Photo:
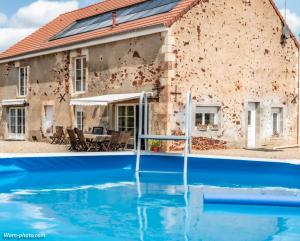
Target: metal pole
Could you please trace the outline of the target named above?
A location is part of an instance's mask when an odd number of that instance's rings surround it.
[[[184,185],[184,191],[185,207],[185,219],[184,232],[184,236],[185,240],[189,241],[188,236],[188,232],[190,215],[189,214],[189,195],[188,197],[189,191],[189,187],[186,185]]]
[[[189,122],[190,116],[189,118],[190,100],[190,92],[187,93],[186,102],[185,125],[185,141],[184,158],[184,185],[187,185],[187,164],[188,160],[189,144]]]
[[[192,139],[191,124],[192,118],[191,120],[192,116],[192,99],[191,92],[189,92],[189,120],[188,124],[189,130],[189,154],[193,153],[192,152]]]
[[[141,147],[141,143],[142,127],[143,109],[143,105],[145,94],[145,92],[142,92],[140,97],[139,110],[139,119],[138,136],[138,143],[137,150],[136,167],[136,172],[139,172],[140,167],[140,163]]]
[[[298,130],[297,143],[299,146],[300,142],[300,47],[298,47]],[[300,40],[300,33],[299,35],[299,42]]]
[[[144,99],[144,134],[147,135],[148,135],[148,99],[147,94],[145,94]],[[145,149],[147,152],[148,148],[148,140],[145,140]]]
[[[284,18],[285,22],[287,21],[287,0],[285,0],[285,8],[284,12],[285,10],[285,14]]]

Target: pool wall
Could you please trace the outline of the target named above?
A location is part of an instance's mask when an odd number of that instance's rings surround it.
[[[300,165],[296,160],[284,162],[277,160],[239,158],[210,156],[190,155],[188,159],[188,184],[199,184],[234,187],[251,187],[255,186],[260,187],[266,186],[271,187],[277,187],[300,188]],[[91,170],[113,170],[131,172],[133,177],[135,172],[136,156],[134,152],[121,152],[119,153],[75,153],[55,154],[25,155],[2,155],[0,158],[0,178],[4,173],[19,172],[57,172]],[[166,182],[171,179],[181,183],[183,179],[183,156],[174,154],[151,154],[142,155],[140,166],[140,175],[144,182],[147,179],[161,183],[163,178]],[[167,174],[177,174],[172,176]],[[166,179],[161,177],[166,175]],[[156,174],[162,173],[161,176]]]
[[[0,165],[5,166],[14,165],[29,172],[38,172],[75,170],[96,169],[130,169],[135,170],[136,156],[134,152],[122,152],[118,153],[70,153],[44,154],[36,155],[32,154],[18,155],[0,155]],[[262,159],[239,158],[229,157],[206,156],[196,155],[190,155],[188,159],[188,171],[197,171],[210,170],[226,172],[227,171],[232,172],[236,171],[241,173],[241,171],[268,174],[272,174],[277,173],[282,175],[287,174],[300,175],[300,161],[285,161]],[[175,154],[144,154],[141,159],[140,168],[141,171],[158,172],[183,172],[183,156]]]

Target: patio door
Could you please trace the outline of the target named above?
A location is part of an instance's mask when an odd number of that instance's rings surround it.
[[[116,130],[119,131],[130,131],[132,137],[129,143],[128,147],[136,150],[139,125],[139,106],[135,104],[127,105],[122,105],[124,104],[120,105],[117,105],[116,114],[117,119],[116,124]],[[142,147],[140,148],[144,149],[144,140],[142,140]],[[142,127],[143,129],[144,127],[144,122]]]
[[[25,108],[23,107],[11,107],[13,108],[9,108],[9,124],[8,129],[9,135],[9,139],[22,140],[26,139],[25,138]]]
[[[121,132],[126,131],[131,132],[132,139],[129,144],[130,146],[131,144],[132,148],[135,148],[136,124],[136,110],[135,105],[117,105],[117,121],[116,130]]]

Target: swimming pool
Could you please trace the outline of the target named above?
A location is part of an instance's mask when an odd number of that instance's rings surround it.
[[[261,205],[253,205],[234,203],[203,203],[205,197],[215,197],[227,195],[227,197],[276,197],[298,199],[300,187],[300,166],[296,162],[285,163],[262,160],[258,161],[249,159],[237,160],[230,158],[190,156],[188,166],[188,184],[184,185],[182,172],[183,166],[182,157],[173,155],[147,155],[142,157],[140,175],[135,174],[135,157],[133,153],[122,153],[110,155],[83,154],[42,156],[37,157],[27,156],[20,156],[1,157],[0,164],[0,234],[45,234],[45,240],[81,240],[203,240],[207,241],[238,240],[300,240],[300,208],[296,207]]]

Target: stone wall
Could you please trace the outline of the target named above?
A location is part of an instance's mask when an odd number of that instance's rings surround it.
[[[224,140],[234,146],[245,146],[247,138],[247,109],[249,101],[258,103],[257,136],[257,144],[262,145],[276,142],[287,144],[296,142],[297,132],[298,98],[297,73],[297,49],[292,38],[281,44],[282,22],[268,0],[252,0],[248,2],[240,0],[209,0],[198,4],[171,26],[167,33],[157,34],[66,52],[28,59],[16,63],[0,64],[0,91],[1,99],[13,99],[17,97],[18,66],[30,66],[30,78],[27,98],[29,105],[26,109],[27,117],[27,132],[29,138],[31,132],[41,129],[45,113],[44,106],[54,105],[54,125],[69,127],[74,125],[74,108],[69,105],[70,99],[115,93],[122,93],[152,91],[156,84],[162,86],[159,102],[150,102],[150,131],[154,134],[168,134],[184,132],[184,119],[185,93],[191,90],[193,97],[193,110],[198,106],[218,106],[220,110],[220,125],[217,131],[201,131],[193,126],[193,135]],[[92,107],[84,108],[84,122],[85,130],[89,130],[94,126],[104,125],[108,128],[114,128],[115,111],[113,106],[106,107]],[[73,68],[74,58],[83,55],[87,57],[88,75],[87,90],[84,94],[73,94]],[[277,138],[272,137],[271,107],[283,107],[283,131],[281,136]],[[0,136],[5,137],[7,130],[5,107],[1,113]],[[174,95],[176,85],[181,95]],[[108,118],[101,119],[102,114]]]
[[[209,106],[220,106],[221,112],[221,128],[217,131],[199,131],[193,126],[193,135],[210,137],[228,141],[237,146],[245,146],[247,135],[247,108],[248,102],[259,102],[259,117],[257,129],[259,138],[257,142],[262,145],[275,141],[286,144],[296,142],[297,132],[298,97],[297,82],[297,48],[292,38],[281,44],[282,23],[269,1],[251,0],[250,4],[240,0],[229,0],[225,1],[211,0],[202,3],[193,8],[172,26],[169,36],[173,39],[173,66],[169,80],[171,93],[177,85],[179,90],[182,94],[178,102],[174,102],[174,96],[170,95],[170,118],[169,132],[183,131],[184,119],[182,113],[185,103],[184,92],[192,90],[194,109],[196,105]],[[281,138],[272,138],[271,107],[283,107],[283,132]]]
[[[32,134],[39,130],[43,130],[43,121],[45,117],[45,106],[49,105],[54,107],[54,126],[73,127],[75,123],[74,116],[74,107],[70,106],[70,99],[117,93],[132,93],[144,91],[151,92],[155,84],[161,81],[161,77],[164,71],[162,67],[164,56],[161,49],[164,38],[161,34],[154,34],[149,36],[136,38],[73,51],[66,52],[27,59],[18,62],[0,65],[0,91],[1,99],[13,99],[17,98],[17,91],[19,70],[18,67],[23,66],[29,66],[30,71],[29,75],[28,92],[26,97],[28,104],[26,108],[26,128],[27,138],[30,139]],[[84,107],[84,122],[85,130],[90,130],[94,126],[104,125],[108,128],[115,128],[114,106],[104,107]],[[82,94],[76,94],[73,90],[73,74],[74,58],[83,55],[87,57],[87,91]],[[3,108],[0,135],[3,138],[7,138],[7,113],[8,108]],[[166,129],[166,122],[162,121],[161,116],[155,115],[159,120],[153,117],[152,121],[156,125],[151,129],[159,131]],[[154,112],[159,112],[167,103],[152,103],[150,109]],[[100,118],[104,115],[109,118]]]

